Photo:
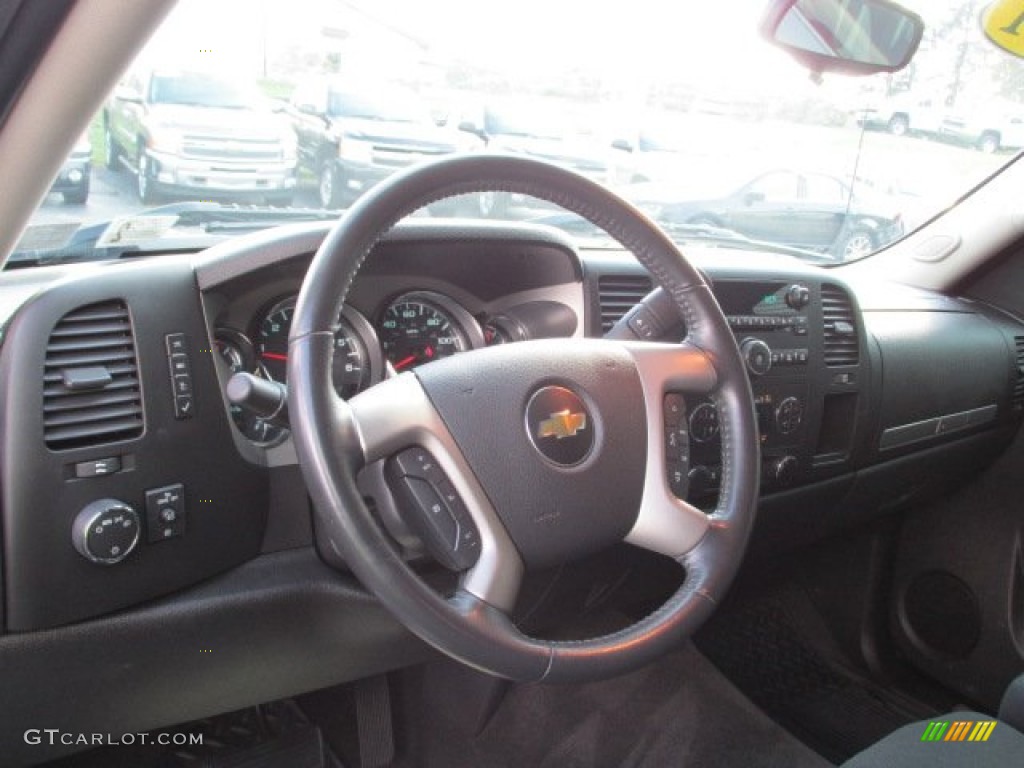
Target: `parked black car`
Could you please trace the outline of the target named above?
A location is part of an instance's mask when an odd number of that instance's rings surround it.
[[[901,214],[885,209],[895,207],[884,199],[861,198],[841,179],[822,173],[782,169],[764,172],[720,197],[696,199],[684,197],[677,185],[670,183],[650,183],[631,185],[622,190],[623,194],[666,227],[689,225],[706,225],[730,230],[755,240],[775,243],[802,249],[826,253],[841,261],[851,260],[868,254],[899,237],[904,232]]]
[[[91,178],[91,158],[92,150],[88,137],[83,135],[74,147],[72,151],[64,162],[58,175],[54,181],[50,191],[62,195],[64,203],[79,205],[84,204],[87,200],[89,195]]]
[[[449,154],[465,146],[468,142],[457,133],[437,124],[426,105],[415,93],[400,91],[356,91],[337,81],[309,81],[296,89],[291,101],[295,128],[298,138],[299,171],[316,178],[319,201],[324,208],[336,208],[349,204],[365,191],[397,170],[421,160]]]

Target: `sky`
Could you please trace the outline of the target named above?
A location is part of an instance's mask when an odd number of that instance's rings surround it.
[[[654,76],[679,80],[691,79],[710,89],[760,93],[766,88],[791,90],[806,88],[807,74],[757,35],[757,25],[765,0],[745,0],[666,3],[662,0],[631,0],[622,4],[576,0],[519,0],[515,3],[491,6],[468,0],[429,2],[402,0],[184,0],[150,47],[151,56],[180,63],[194,61],[252,70],[260,65],[264,34],[271,52],[288,46],[323,45],[323,29],[376,28],[369,38],[393,39],[394,30],[424,42],[431,58],[479,62],[514,77],[533,77],[580,67],[621,86],[642,88]]]

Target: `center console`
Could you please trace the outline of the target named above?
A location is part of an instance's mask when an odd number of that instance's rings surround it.
[[[780,279],[754,280],[714,279],[714,293],[735,335],[750,378],[758,421],[762,463],[762,488],[768,491],[784,489],[814,479],[830,466],[846,465],[852,450],[861,378],[861,332],[850,296],[842,287],[807,279]],[[708,398],[689,402],[690,462],[688,496],[696,500],[714,494],[720,482],[721,450],[716,409]]]

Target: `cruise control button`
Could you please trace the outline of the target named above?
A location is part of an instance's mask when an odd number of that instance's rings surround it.
[[[681,426],[668,429],[665,435],[665,450],[667,459],[672,460],[688,457],[689,453],[689,432],[687,426]]]
[[[663,407],[664,413],[664,421],[666,427],[673,427],[686,421],[686,407],[683,395],[676,393],[665,394]]]
[[[689,462],[677,461],[669,461],[666,466],[669,489],[676,498],[685,499],[687,495],[689,483]]]

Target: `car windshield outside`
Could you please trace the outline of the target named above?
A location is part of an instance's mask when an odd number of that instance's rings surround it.
[[[157,74],[152,77],[150,84],[150,101],[154,104],[163,104],[213,108],[223,108],[240,109],[253,105],[259,98],[259,91],[246,84],[220,78],[210,73],[177,73],[173,74]]]
[[[398,93],[385,95],[373,92],[362,93],[351,91],[337,90],[332,88],[328,95],[327,115],[331,117],[343,117],[401,123],[424,123],[430,120],[429,112],[423,109],[418,109],[415,93],[407,94]]]
[[[466,0],[259,0],[182,0],[88,126],[89,153],[70,156],[16,249],[10,267],[158,251],[184,237],[197,249],[240,231],[301,219],[332,219],[376,184],[404,167],[460,152],[507,151],[559,164],[595,179],[643,209],[680,243],[767,252],[780,250],[819,263],[841,263],[874,255],[922,225],[1011,160],[1024,144],[1024,62],[988,43],[978,19],[986,4],[973,0],[908,0],[903,4],[921,15],[927,28],[912,63],[900,72],[859,77],[828,73],[818,79],[758,32],[767,0],[663,4],[654,0],[635,0],[628,5],[523,0],[512,12],[486,12]],[[418,215],[533,220],[563,228],[588,248],[611,244],[600,231],[537,200],[500,193],[483,193],[432,206]]]

